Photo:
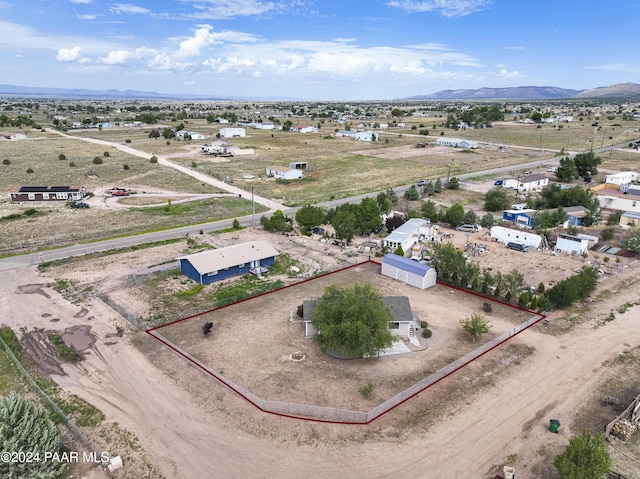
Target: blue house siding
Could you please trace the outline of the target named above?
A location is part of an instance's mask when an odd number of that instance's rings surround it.
[[[204,273],[201,277],[188,259],[180,259],[180,266],[181,272],[191,279],[201,284],[206,285],[236,276],[240,276],[248,273],[253,266],[249,263],[212,272]],[[269,267],[275,263],[275,256],[274,256],[257,261],[261,267]]]

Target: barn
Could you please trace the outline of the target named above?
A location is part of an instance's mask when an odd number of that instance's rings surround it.
[[[387,254],[382,261],[382,265],[381,274],[410,285],[420,289],[425,289],[436,285],[437,273],[435,269],[427,265],[393,254]]]
[[[278,253],[267,241],[254,241],[201,252],[186,256],[178,257],[181,272],[193,280],[204,285],[232,277],[241,275],[251,272],[261,273],[274,263]]]

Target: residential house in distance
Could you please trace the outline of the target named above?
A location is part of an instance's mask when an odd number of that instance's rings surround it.
[[[530,174],[532,175],[527,175],[519,179],[519,183],[517,189],[521,192],[533,191],[537,191],[547,186],[549,182],[549,178],[544,175],[540,174]]]
[[[202,285],[210,284],[214,282],[252,272],[259,274],[266,272],[269,266],[273,264],[278,253],[268,242],[262,240],[237,244],[222,248],[204,251],[190,255],[178,257],[181,273]]]
[[[206,136],[198,132],[193,131],[179,130],[181,131],[177,131],[175,135],[177,139],[182,140],[184,140],[187,136],[191,138],[193,140],[204,140]]]
[[[557,241],[554,250],[563,252],[574,255],[582,255],[587,253],[589,246],[589,239],[586,237],[582,237],[565,234],[558,234]]]
[[[622,226],[631,226],[635,227],[640,225],[640,213],[632,212],[625,212],[621,214],[619,225]]]
[[[289,180],[300,179],[304,177],[304,173],[301,169],[291,168],[279,166],[275,166],[267,167],[266,172],[267,177],[273,177],[277,179],[282,179]]]
[[[503,210],[503,220],[508,221],[517,225],[521,227],[528,228],[532,228],[534,224],[534,221],[536,210],[532,209],[524,209],[520,210],[516,209],[509,210]]]
[[[391,251],[395,251],[400,245],[405,253],[410,251],[413,245],[418,242],[421,236],[428,237],[431,233],[431,224],[430,220],[421,218],[412,218],[394,230],[387,236],[383,240],[383,246],[387,248]]]
[[[84,186],[79,187],[75,186],[23,186],[10,193],[11,202],[34,201],[80,201],[86,194],[86,190]]]
[[[640,185],[623,185],[618,189],[605,187],[608,185],[604,184],[595,187],[591,189],[597,196],[601,208],[625,212],[629,212],[640,213]]]
[[[219,132],[220,136],[221,137],[225,138],[240,137],[244,137],[246,136],[246,132],[245,128],[241,128],[237,127],[236,128],[230,127],[226,127],[224,128],[220,128]]]
[[[613,187],[617,186],[628,185],[638,180],[638,176],[636,172],[626,171],[604,176],[605,178],[604,185],[614,185]]]
[[[318,131],[318,129],[312,126],[306,125],[295,125],[291,126],[290,131],[294,132],[303,133],[313,133]]]
[[[374,132],[370,131],[359,131],[345,130],[341,130],[335,133],[335,137],[347,137],[357,141],[376,141],[378,138],[378,134]]]
[[[453,138],[441,137],[436,140],[436,146],[445,146],[457,148],[470,149],[477,149],[478,147],[477,142],[470,140],[466,140],[458,138]]]

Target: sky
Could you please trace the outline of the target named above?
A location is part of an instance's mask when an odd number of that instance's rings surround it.
[[[189,94],[244,99],[289,99],[331,101],[360,100],[393,100],[450,89],[522,86],[551,86],[580,90],[626,82],[640,82],[640,0],[153,0],[124,0],[120,3],[102,0],[0,0],[0,84],[35,87],[132,90],[173,94]]]

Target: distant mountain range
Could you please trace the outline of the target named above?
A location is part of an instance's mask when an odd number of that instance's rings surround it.
[[[219,100],[230,100],[230,97],[224,97],[212,95],[166,94],[161,93],[130,90],[117,90],[113,89],[105,90],[77,89],[52,88],[40,87],[28,87],[12,85],[0,84],[0,95],[30,96],[51,97],[61,97],[95,99],[196,99]]]
[[[419,95],[406,98],[404,100],[488,100],[507,99],[528,100],[563,99],[591,99],[614,98],[640,98],[640,84],[632,83],[620,83],[609,86],[586,90],[576,90],[545,86],[541,87],[529,86],[498,88],[465,89],[457,90],[445,90],[426,95]]]

